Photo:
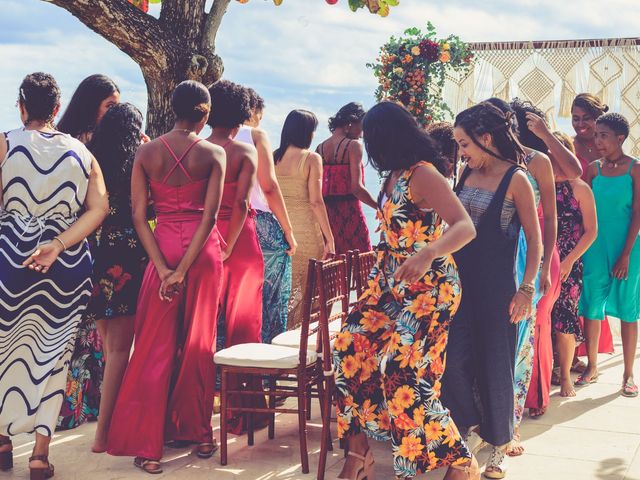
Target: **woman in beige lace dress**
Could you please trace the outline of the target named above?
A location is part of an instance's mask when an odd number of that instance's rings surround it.
[[[327,258],[335,254],[335,244],[322,195],[322,160],[319,154],[308,151],[317,125],[317,118],[313,113],[305,110],[294,110],[287,116],[282,130],[280,147],[274,152],[276,173],[298,244],[298,249],[293,257],[292,274],[292,293],[289,306],[288,328],[294,328],[302,322],[302,299],[304,298],[307,275],[308,262],[310,258],[321,259]]]

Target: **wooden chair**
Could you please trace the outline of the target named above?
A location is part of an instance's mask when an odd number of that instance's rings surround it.
[[[254,343],[237,345],[220,351],[215,354],[214,359],[221,372],[221,430],[220,437],[221,465],[227,465],[227,416],[229,412],[244,413],[247,417],[248,444],[253,446],[253,414],[258,413],[267,413],[271,415],[268,433],[269,440],[275,438],[275,413],[298,414],[300,450],[303,473],[309,473],[309,465],[306,433],[309,399],[313,392],[323,401],[326,397],[324,392],[326,380],[325,375],[327,359],[332,355],[323,351],[324,340],[329,338],[327,317],[320,314],[324,309],[313,305],[323,306],[318,301],[317,266],[320,262],[310,260],[308,269],[306,294],[303,300],[303,320],[300,330],[300,344],[295,347],[271,344],[258,344]],[[254,408],[239,406],[229,406],[228,399],[230,395],[258,397],[268,395],[268,408]],[[297,409],[293,409],[276,406],[276,397],[296,397],[298,401]],[[240,376],[245,379],[246,387],[229,389],[229,375]],[[346,260],[344,256],[328,263],[334,264],[333,269],[341,269],[346,280]],[[266,392],[261,388],[264,379],[268,380],[269,387]],[[321,412],[327,411],[321,405]],[[276,380],[281,382],[276,388]]]
[[[368,277],[376,262],[377,258],[377,254],[376,250],[365,252],[361,252],[358,250],[352,250],[348,252],[349,276],[349,286],[352,292],[355,292],[356,296],[356,301],[352,303],[352,307],[364,292],[368,286]]]

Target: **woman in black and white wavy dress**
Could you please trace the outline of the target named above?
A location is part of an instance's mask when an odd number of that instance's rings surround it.
[[[0,178],[2,186],[0,217],[0,469],[7,470],[13,466],[10,436],[22,433],[35,433],[35,446],[29,464],[32,479],[53,477],[53,469],[48,460],[48,448],[63,398],[68,364],[73,348],[76,329],[90,296],[92,261],[85,238],[100,225],[108,210],[108,203],[103,179],[96,161],[80,141],[54,130],[52,121],[59,109],[59,90],[54,78],[41,72],[26,76],[20,87],[18,103],[24,127],[0,136]],[[77,214],[83,206],[85,211],[78,219]]]

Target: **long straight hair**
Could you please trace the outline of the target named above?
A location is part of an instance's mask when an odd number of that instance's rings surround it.
[[[289,146],[294,146],[302,149],[306,149],[310,148],[315,130],[318,124],[317,116],[313,112],[306,110],[298,109],[290,112],[287,116],[284,123],[281,135],[280,145],[274,152],[274,160],[276,164],[282,159]]]

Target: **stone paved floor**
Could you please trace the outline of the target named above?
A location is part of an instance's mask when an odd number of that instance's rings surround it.
[[[549,412],[539,420],[525,419],[522,430],[526,452],[524,456],[509,461],[508,478],[522,480],[640,480],[640,399],[627,399],[619,395],[622,371],[621,347],[618,342],[615,355],[601,355],[601,375],[599,383],[581,389],[575,399],[562,399],[554,387]],[[316,407],[309,431],[311,474],[303,475],[300,471],[296,416],[283,414],[277,418],[276,440],[268,441],[265,430],[256,434],[256,445],[250,448],[246,444],[246,437],[230,437],[228,467],[220,466],[218,453],[211,460],[202,460],[190,454],[190,450],[165,450],[164,474],[152,477],[133,468],[131,459],[89,453],[96,424],[89,424],[68,432],[57,434],[52,442],[51,457],[57,468],[56,479],[105,480],[149,478],[237,480],[269,480],[314,479],[317,463],[320,428]],[[15,470],[10,473],[0,473],[0,480],[28,478],[27,459],[30,454],[32,438],[25,436],[15,438]],[[393,479],[388,445],[376,443],[374,450],[377,460],[377,479]],[[336,478],[342,456],[336,451],[329,457],[327,479]],[[445,472],[436,472],[422,477],[428,480],[440,480]],[[486,458],[487,452],[482,452],[480,461]]]

